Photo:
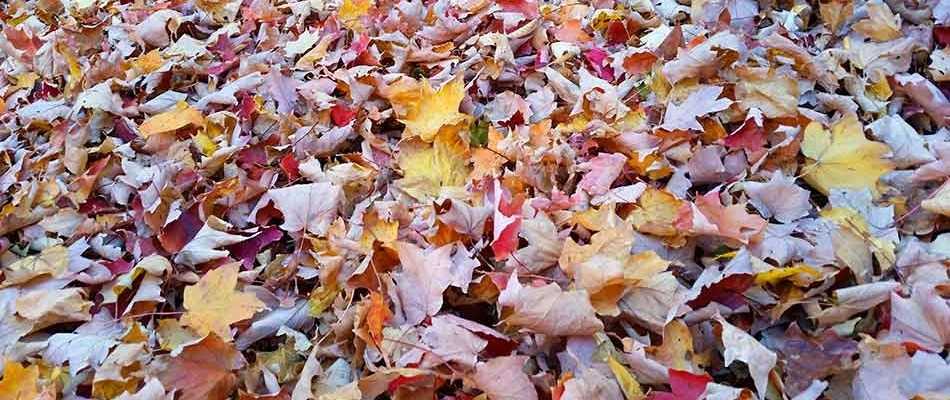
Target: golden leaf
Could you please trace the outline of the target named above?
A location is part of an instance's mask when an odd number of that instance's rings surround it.
[[[3,377],[0,381],[0,400],[33,400],[39,398],[39,393],[37,389],[37,381],[39,377],[39,369],[35,365],[25,368],[18,362],[9,360],[4,364]]]
[[[184,101],[180,101],[174,109],[159,114],[151,117],[146,120],[139,126],[139,130],[143,137],[147,137],[156,134],[170,132],[189,126],[203,127],[205,123],[204,115],[198,110],[193,108]]]
[[[627,400],[638,400],[644,398],[644,394],[641,387],[635,378],[627,368],[626,368],[612,356],[608,356],[608,365],[614,376],[617,380]]]
[[[468,163],[469,155],[468,148],[454,130],[443,130],[430,145],[417,140],[406,141],[402,143],[398,163],[403,172],[403,177],[399,182],[399,186],[409,195],[419,199],[429,196],[437,196],[444,187],[463,186],[467,180],[469,173]]]
[[[419,101],[410,107],[407,116],[399,121],[406,125],[406,138],[416,136],[427,142],[431,142],[440,131],[443,126],[458,124],[467,120],[468,116],[457,111],[465,94],[464,84],[460,78],[456,78],[444,84],[437,92],[432,88],[427,80],[423,80],[420,90]]]
[[[374,5],[373,0],[344,0],[339,9],[337,15],[338,19],[348,28],[355,30],[362,30],[362,24],[359,20],[362,16],[366,15]]]
[[[893,162],[882,157],[891,151],[885,144],[867,140],[863,133],[862,127],[855,114],[850,114],[833,125],[830,132],[822,127],[820,123],[813,122],[807,126],[801,148],[802,152],[808,159],[804,168],[804,180],[827,196],[831,188],[869,189],[876,198],[880,193],[877,187],[877,180],[884,174],[894,169]]]
[[[184,306],[187,311],[181,318],[181,323],[194,329],[200,334],[204,335],[213,332],[224,340],[231,340],[230,324],[239,321],[251,318],[256,312],[265,308],[263,303],[253,294],[245,293],[235,290],[238,276],[238,263],[231,263],[208,272],[194,285],[184,288]]]

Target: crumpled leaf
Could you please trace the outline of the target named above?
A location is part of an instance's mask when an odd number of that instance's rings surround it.
[[[197,343],[186,347],[178,356],[167,358],[165,368],[159,373],[158,378],[164,387],[168,390],[174,390],[178,392],[181,399],[197,400],[201,399],[210,400],[218,399],[222,400],[227,399],[238,381],[235,371],[245,366],[246,362],[241,353],[215,335],[209,335]]]
[[[175,262],[193,266],[228,256],[229,252],[218,248],[244,241],[248,238],[246,237],[225,232],[231,227],[228,223],[216,217],[210,217],[190,242],[187,243],[174,257]]]
[[[726,109],[733,101],[726,99],[718,99],[723,89],[716,86],[703,86],[690,93],[688,97],[679,104],[671,103],[668,107],[664,116],[664,121],[660,128],[668,130],[692,130],[701,131],[704,129],[696,119],[708,114]]]
[[[603,323],[595,316],[595,311],[586,293],[582,291],[564,291],[553,282],[540,287],[522,286],[514,273],[508,280],[508,285],[501,293],[498,300],[499,305],[512,308],[513,312],[505,320],[508,324],[540,333],[557,336],[590,335],[603,329]]]
[[[478,364],[473,379],[477,387],[487,394],[489,399],[494,400],[538,400],[538,395],[529,378],[523,371],[524,365],[529,357],[523,356],[507,356],[493,358],[486,362]]]
[[[748,367],[760,399],[765,399],[769,381],[769,374],[776,364],[778,358],[776,354],[769,350],[748,333],[728,323],[721,317],[716,317],[722,328],[721,338],[725,349],[724,354],[725,364],[728,365],[737,360],[745,362]]]

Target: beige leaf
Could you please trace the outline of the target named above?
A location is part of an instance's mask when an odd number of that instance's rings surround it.
[[[35,331],[53,325],[66,322],[87,321],[91,319],[90,309],[93,303],[84,299],[85,292],[79,288],[68,288],[59,290],[38,290],[29,292],[19,297],[16,301],[16,313],[20,316],[34,322],[33,330]]]
[[[477,387],[487,394],[489,400],[538,400],[537,392],[523,368],[528,359],[528,356],[507,356],[494,358],[477,366],[473,379]]]
[[[516,274],[512,274],[505,289],[498,298],[498,304],[513,309],[513,313],[505,319],[508,324],[527,329],[534,332],[557,336],[589,335],[603,330],[603,324],[596,316],[595,311],[585,291],[563,291],[555,282],[540,287],[522,286],[518,280]]]
[[[40,254],[23,258],[16,261],[3,269],[4,281],[0,284],[0,288],[27,282],[41,276],[58,277],[64,273],[68,266],[68,249],[61,245],[47,247]]]

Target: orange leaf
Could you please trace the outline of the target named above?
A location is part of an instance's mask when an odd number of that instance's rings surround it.
[[[151,117],[144,121],[139,127],[139,131],[143,137],[161,133],[172,132],[191,125],[196,126],[203,126],[205,121],[203,114],[183,101],[180,101],[174,109]]]
[[[392,316],[392,313],[385,301],[382,295],[378,292],[371,292],[369,299],[369,308],[366,317],[366,323],[374,343],[378,346],[380,345],[383,337],[382,331],[385,324]]]
[[[14,361],[7,361],[4,367],[3,374],[3,378],[0,382],[0,400],[32,400],[37,398],[38,392],[36,387],[39,374],[38,368],[36,365],[25,368],[19,363]]]

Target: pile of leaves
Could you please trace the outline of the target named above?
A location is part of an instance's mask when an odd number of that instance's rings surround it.
[[[0,399],[163,399],[728,400],[739,399],[848,400],[947,399],[950,395],[950,279],[950,2],[933,0],[696,0],[498,1],[466,0],[9,0],[0,5],[0,361]]]

